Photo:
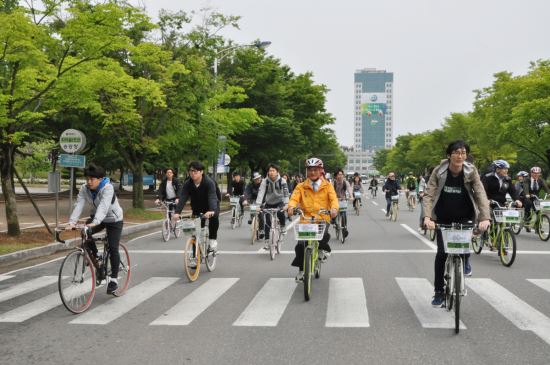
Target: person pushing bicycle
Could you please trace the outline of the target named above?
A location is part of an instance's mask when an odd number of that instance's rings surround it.
[[[305,163],[307,174],[307,179],[303,182],[297,185],[288,203],[288,215],[293,216],[295,208],[299,207],[303,212],[306,218],[312,217],[316,219],[320,218],[326,222],[323,238],[319,242],[319,249],[322,254],[319,258],[324,261],[330,255],[331,249],[328,243],[330,239],[330,235],[328,232],[328,227],[330,223],[330,218],[335,218],[338,213],[339,205],[336,193],[332,184],[321,177],[324,171],[324,166],[322,160],[315,158],[309,158]],[[306,241],[298,241],[295,247],[296,256],[290,265],[299,268],[299,273],[295,280],[298,282],[303,281],[304,247]],[[327,215],[318,216],[317,213],[322,209],[330,209],[330,217]]]

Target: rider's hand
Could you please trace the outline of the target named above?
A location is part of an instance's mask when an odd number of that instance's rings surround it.
[[[175,200],[175,204],[179,204],[179,198],[176,198]]]
[[[92,228],[96,226],[96,224],[92,223],[86,225],[87,227]]]
[[[248,205],[248,201],[246,200],[244,200],[243,203],[243,205]]]
[[[333,208],[333,209],[330,210],[330,214],[331,218],[335,218],[338,214],[338,210]]]
[[[516,200],[515,203],[518,208],[521,208],[522,206],[522,202],[520,200]]]
[[[229,197],[230,195],[231,194],[227,193],[226,192],[225,197]]]
[[[479,222],[479,224],[478,225],[480,230],[483,231],[487,230],[487,228],[488,228],[490,224],[490,220],[486,220]]]
[[[174,220],[178,220],[180,218],[180,214],[176,213],[172,214],[172,219]]]
[[[69,230],[74,230],[75,228],[75,224],[70,224],[64,228],[66,229],[64,230],[71,231]]]
[[[431,218],[427,217],[425,217],[424,220],[424,224],[427,228],[431,230],[435,229],[435,223]]]
[[[156,205],[159,205],[160,204],[160,200],[158,199],[156,199],[155,202]]]
[[[206,218],[212,218],[210,217],[214,216],[215,212],[213,211],[209,211],[205,213],[204,216]]]
[[[289,217],[293,216],[294,214],[294,208],[292,207],[288,207],[287,213]]]

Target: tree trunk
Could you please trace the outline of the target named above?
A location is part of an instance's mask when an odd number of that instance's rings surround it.
[[[133,172],[133,186],[132,184],[133,191],[132,195],[133,201],[133,208],[137,208],[144,209],[143,181],[143,162],[141,161],[135,164],[136,168]]]
[[[124,168],[122,167],[120,167],[119,184],[119,191],[124,191],[123,184],[122,186],[124,172]]]
[[[13,160],[13,150],[11,146],[6,146],[4,145],[2,149],[2,155],[0,158],[0,178],[2,187],[2,191],[5,202],[6,220],[9,236],[19,236],[21,233],[17,215],[17,207],[14,186],[14,181],[12,172]]]

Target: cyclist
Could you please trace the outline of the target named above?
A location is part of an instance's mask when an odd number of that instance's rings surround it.
[[[506,202],[506,194],[509,194],[512,199],[514,200],[517,207],[522,207],[522,203],[519,199],[519,195],[516,190],[508,174],[509,165],[507,161],[503,160],[495,160],[492,164],[494,171],[483,176],[482,181],[487,197],[491,200],[497,201],[502,207]]]
[[[244,205],[248,205],[250,200],[251,201],[255,202],[257,198],[258,193],[262,180],[262,176],[257,172],[253,173],[252,181],[247,185],[245,189],[244,196],[245,200],[243,202]],[[259,214],[260,222],[259,227],[263,227],[263,223],[260,215]],[[252,218],[250,217],[247,224],[252,224]]]
[[[92,163],[85,168],[84,173],[86,178],[86,182],[80,189],[74,209],[69,219],[69,225],[67,229],[73,229],[80,217],[86,202],[91,205],[90,217],[86,222],[88,227],[90,227],[93,234],[105,229],[107,233],[111,268],[111,274],[107,288],[107,294],[112,294],[117,290],[118,286],[117,278],[120,263],[119,244],[123,226],[123,211],[116,197],[113,186],[110,182],[109,178],[105,177],[105,169]],[[86,243],[90,249],[91,253],[97,257],[98,251],[94,241],[91,240]],[[102,277],[97,277],[99,281],[106,279]]]
[[[338,200],[348,200],[352,193],[350,184],[346,181],[344,177],[344,173],[342,169],[338,168],[334,174],[335,179],[333,182],[333,186],[337,196]],[[342,211],[342,226],[343,224],[342,230],[344,237],[347,237],[349,233],[347,227],[347,216],[345,211]],[[334,218],[331,223],[335,223]]]
[[[361,179],[358,173],[355,173],[353,177],[352,184],[352,189],[354,198],[353,202],[354,206],[357,199],[359,202],[360,206],[362,206],[362,202],[361,197],[357,198],[355,196],[355,192],[359,192],[358,191],[362,194],[364,193],[364,188],[363,190]]]
[[[412,171],[411,171],[405,179],[405,184],[407,189],[406,192],[406,198],[408,203],[409,195],[413,193],[413,204],[417,204],[416,203],[415,197],[416,199],[417,180]]]
[[[376,193],[378,186],[378,178],[377,180],[376,176],[373,176],[370,182],[369,189],[369,190],[373,190],[374,197],[375,195],[376,197]]]
[[[538,197],[540,190],[544,189],[545,193],[550,193],[550,189],[544,180],[540,178],[542,171],[540,167],[535,166],[530,169],[530,176],[525,178],[523,182],[523,193],[522,191],[523,202],[525,209],[525,217],[524,219],[527,225],[530,221],[532,212],[534,211],[533,204],[535,197]],[[530,228],[526,226],[526,231],[530,233]]]
[[[287,182],[279,175],[279,167],[272,163],[268,165],[268,175],[261,183],[256,200],[259,210],[262,205],[266,208],[284,208],[288,204],[289,196]],[[270,239],[271,215],[266,215],[265,217],[264,232],[266,241]],[[282,234],[286,234],[284,212],[282,211],[277,213]],[[263,248],[268,249],[269,245]]]
[[[424,193],[423,201],[424,215],[424,223],[428,229],[435,229],[435,223],[442,224],[477,222],[481,231],[485,231],[490,223],[490,214],[488,200],[477,170],[474,165],[465,161],[470,150],[469,145],[460,139],[449,144],[446,150],[447,159],[443,160],[439,166],[435,167],[430,177],[427,188]],[[434,285],[435,293],[431,305],[439,307],[444,303],[444,269],[446,257],[444,250],[443,240],[441,231],[437,229],[437,251],[434,266]],[[472,270],[469,261],[469,255],[466,255],[464,274],[471,275]]]
[[[203,219],[201,219],[201,229],[205,224],[205,219],[209,217],[209,239],[210,249],[215,252],[217,251],[218,242],[217,241],[217,234],[219,226],[219,203],[221,199],[218,187],[214,180],[204,174],[204,165],[198,161],[192,161],[188,166],[188,172],[190,176],[183,184],[179,194],[179,201],[175,210],[174,219],[178,219],[185,205],[190,198],[191,202],[192,215],[197,216],[203,213]]]
[[[161,201],[167,203],[168,207],[170,202],[176,204],[180,201],[177,197],[178,192],[181,185],[178,180],[174,175],[174,172],[172,168],[167,168],[165,171],[165,176],[162,181],[157,192],[157,198],[154,203],[158,205]],[[169,209],[169,216],[171,220],[172,214],[172,210]]]
[[[385,192],[385,196],[387,204],[386,213],[386,217],[390,216],[391,200],[391,195],[398,195],[401,188],[400,182],[396,180],[395,172],[391,171],[393,172],[389,172],[388,177],[384,184],[382,188],[382,192]]]
[[[227,197],[234,195],[235,196],[239,196],[240,214],[241,216],[244,215],[243,203],[244,199],[245,183],[241,176],[239,172],[235,171],[232,176],[234,177],[228,187],[228,191],[226,194]]]
[[[330,216],[321,216],[320,218],[326,222],[323,238],[319,241],[320,259],[325,262],[330,253],[331,249],[328,243],[330,239],[330,235],[328,229],[330,218],[334,218],[337,216],[339,207],[336,193],[333,186],[326,180],[321,177],[324,169],[323,161],[315,157],[306,160],[306,167],[307,179],[303,182],[296,186],[288,205],[288,215],[292,217],[295,208],[299,206],[302,210],[306,218],[314,217],[319,218],[317,214],[320,209],[330,209]],[[298,241],[295,247],[296,256],[292,262],[291,265],[299,268],[299,273],[295,280],[298,282],[303,281],[303,270],[305,241]]]
[[[519,195],[521,196],[523,191],[523,182],[525,178],[529,176],[529,173],[525,171],[521,171],[515,176],[517,177],[517,181],[515,185],[515,187]]]

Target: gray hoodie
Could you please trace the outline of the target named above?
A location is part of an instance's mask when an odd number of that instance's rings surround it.
[[[75,224],[80,217],[86,203],[88,203],[92,206],[89,214],[94,216],[92,223],[97,225],[103,222],[106,223],[112,223],[124,220],[123,219],[123,211],[119,204],[118,199],[115,198],[115,201],[111,204],[114,194],[114,188],[112,184],[108,183],[97,193],[95,200],[92,199],[92,194],[86,184],[83,184],[79,192],[74,209],[69,220],[69,224]]]
[[[281,178],[278,174],[274,182],[268,177],[263,179],[259,189],[256,201],[256,204],[260,205],[264,202],[270,205],[277,205],[282,203],[287,204],[289,200],[289,193],[288,186],[286,180]]]

